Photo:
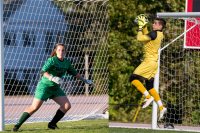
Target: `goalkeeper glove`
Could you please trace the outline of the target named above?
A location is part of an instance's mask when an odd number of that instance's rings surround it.
[[[58,77],[53,77],[52,74],[49,78],[49,80],[55,82],[57,84],[62,84],[63,83],[62,79]]]
[[[93,85],[95,84],[91,81],[93,80],[90,80],[86,79],[81,76],[80,75],[80,80],[87,84],[92,85]]]
[[[144,29],[142,28],[146,26],[146,25],[149,21],[148,22],[148,17],[146,15],[142,14],[141,14],[137,16],[135,20],[135,21],[138,25],[139,26],[139,30],[140,30]]]
[[[91,85],[95,84],[91,81],[93,80],[89,80],[82,78],[84,77],[79,78],[85,83]]]
[[[92,84],[93,86],[94,82],[93,84],[92,80],[90,80],[84,79],[83,81],[87,84],[91,85]]]

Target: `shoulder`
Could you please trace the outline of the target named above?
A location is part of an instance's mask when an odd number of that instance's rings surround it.
[[[70,64],[71,64],[71,61],[69,59],[65,58],[64,57],[64,62]]]
[[[51,62],[51,63],[55,61],[55,56],[53,57],[49,57],[47,60],[47,62]]]
[[[69,62],[71,61],[65,57],[64,60],[64,61]]]
[[[152,39],[150,40],[155,40],[157,37],[157,31],[150,31],[152,32],[148,33],[148,36]]]
[[[51,61],[49,60],[55,60],[55,56],[51,57],[50,56],[47,60]]]
[[[158,31],[157,34],[161,36],[164,36],[162,31]]]

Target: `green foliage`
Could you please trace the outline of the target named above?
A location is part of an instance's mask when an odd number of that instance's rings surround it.
[[[122,1],[116,0],[110,0],[109,2],[110,30],[108,42],[109,46],[109,70],[110,74],[109,87],[109,101],[110,109],[109,107],[110,115],[110,120],[124,121],[124,122],[128,121],[132,121],[141,98],[141,94],[132,86],[129,81],[129,77],[133,71],[140,63],[143,55],[142,50],[142,44],[137,41],[136,38],[137,30],[137,26],[134,22],[135,17],[140,14],[148,14],[151,21],[155,17],[155,13],[160,12],[173,12],[184,11],[185,1],[181,0],[159,0],[161,1],[153,0],[126,0]],[[139,113],[137,120],[140,119],[146,121],[150,121],[150,117],[151,113],[143,119],[140,115],[144,113]],[[146,112],[150,112],[150,109],[147,109]]]
[[[200,124],[200,120],[199,116],[200,118],[200,114],[199,110],[195,110],[197,111],[192,112],[192,119],[194,124],[199,125]]]

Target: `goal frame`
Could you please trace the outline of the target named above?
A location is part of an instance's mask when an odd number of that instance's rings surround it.
[[[200,17],[200,12],[164,12],[160,12],[156,14],[158,18],[189,18]],[[157,73],[155,77],[154,87],[159,93],[159,83],[160,67],[160,56],[162,52],[162,50],[163,50],[173,43],[188,32],[189,31],[194,28],[197,24],[197,23],[193,25],[193,26],[186,30],[172,41],[167,44],[162,48],[160,48],[158,52],[159,56],[158,61],[158,69]],[[157,126],[157,121],[158,115],[157,117],[158,109],[157,111],[158,106],[157,106],[156,102],[153,102],[152,115],[152,123],[151,125],[152,129],[160,129]],[[195,49],[194,47],[193,49]]]
[[[4,49],[3,36],[3,1],[0,1],[0,48],[1,46],[0,51],[0,65],[1,63],[0,68],[0,131],[3,131],[4,129],[4,124],[5,126],[4,121],[4,51],[3,47]]]

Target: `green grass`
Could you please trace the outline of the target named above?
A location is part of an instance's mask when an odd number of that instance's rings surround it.
[[[170,130],[166,131],[157,130],[145,129],[140,129],[126,128],[109,128],[109,133],[195,133],[193,132],[176,131],[168,131]]]
[[[60,129],[55,130],[51,130],[47,128],[47,123],[33,123],[23,124],[19,131],[19,132],[24,133],[108,133],[108,120],[104,120],[106,119],[102,120],[86,120],[70,122],[60,122],[57,124]],[[1,133],[5,133],[10,132],[14,125],[6,125],[5,130],[5,131]]]

